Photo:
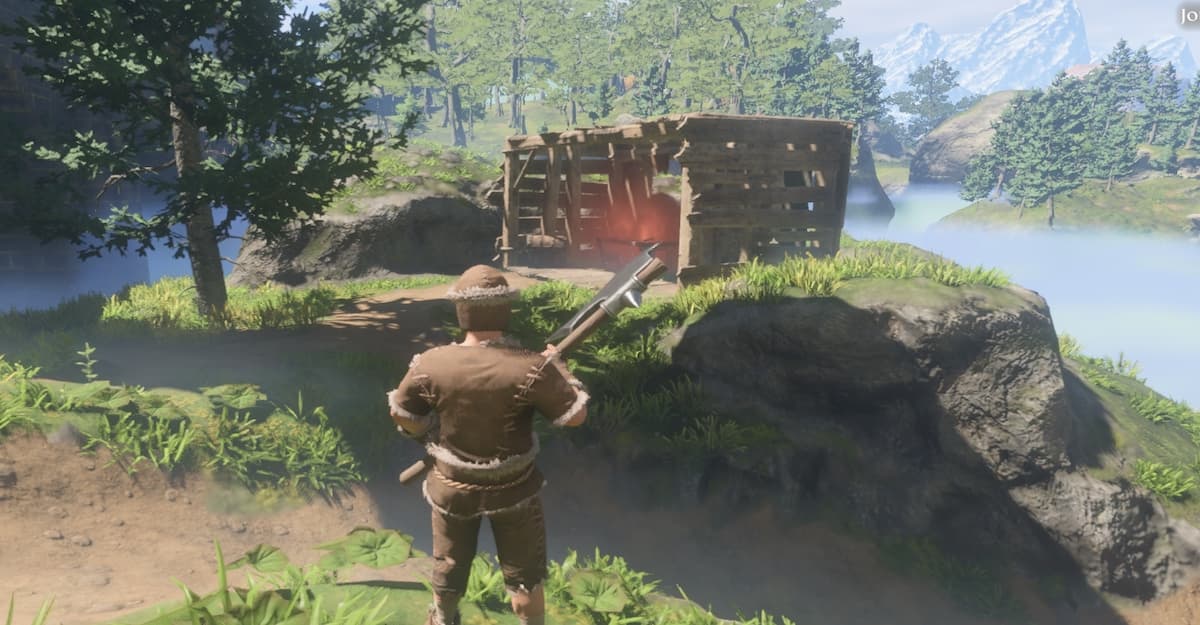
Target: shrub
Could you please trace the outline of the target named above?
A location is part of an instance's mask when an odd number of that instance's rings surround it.
[[[1170,467],[1161,463],[1140,459],[1136,461],[1134,481],[1156,494],[1168,499],[1181,499],[1188,495],[1194,488],[1196,484],[1194,477],[1186,476],[1183,469]]]

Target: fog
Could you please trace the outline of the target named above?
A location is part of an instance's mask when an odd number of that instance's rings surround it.
[[[1149,384],[1160,392],[1200,407],[1200,385],[1195,384],[1200,370],[1200,246],[1186,239],[1090,232],[1024,232],[955,228],[928,228],[932,223],[967,204],[957,197],[957,187],[946,185],[914,186],[893,198],[898,213],[886,232],[856,224],[847,224],[847,233],[857,237],[880,238],[910,243],[943,255],[963,264],[996,267],[1007,273],[1017,283],[1046,297],[1058,332],[1075,336],[1089,355],[1118,357],[1119,352],[1140,363]]]

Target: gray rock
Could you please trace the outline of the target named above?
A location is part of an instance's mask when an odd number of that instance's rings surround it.
[[[43,533],[43,537],[52,540],[60,540],[64,537],[60,530],[48,530]]]
[[[86,436],[82,434],[77,427],[70,423],[63,423],[54,432],[47,436],[47,441],[55,445],[66,446],[78,448],[82,448],[87,442]]]
[[[392,193],[364,201],[356,214],[329,214],[321,224],[309,227],[290,227],[277,241],[269,242],[253,229],[247,233],[230,279],[235,284],[256,285],[269,281],[297,286],[312,282],[427,273],[458,273],[472,265],[491,261],[501,226],[500,213],[492,208],[482,208],[466,196],[457,194],[435,195]]]
[[[951,545],[969,545],[972,553],[1004,554],[1029,570],[1078,565],[1095,588],[1146,600],[1169,593],[1200,570],[1200,530],[1169,518],[1149,495],[1133,487],[1086,478],[1074,463],[1082,405],[1064,375],[1053,325],[1045,300],[1026,289],[949,288],[923,280],[850,282],[833,298],[797,298],[769,305],[726,302],[663,341],[673,361],[706,389],[723,412],[763,421],[780,429],[786,449],[756,471],[725,461],[735,478],[707,476],[703,482],[722,485],[724,498],[744,498],[754,480],[771,479],[770,493],[812,507],[832,506],[866,530],[889,536],[932,536]]]
[[[1006,91],[989,95],[966,111],[952,117],[927,134],[917,145],[910,167],[909,183],[957,183],[964,179],[968,162],[973,157],[987,150],[994,132],[991,125],[1002,113],[1018,92]]]
[[[1188,223],[1188,232],[1194,237],[1200,238],[1200,214],[1192,214],[1187,217]]]
[[[1010,491],[1015,500],[1032,513],[1079,562],[1092,585],[1102,590],[1123,596],[1149,599],[1187,582],[1200,562],[1200,531],[1188,524],[1172,520],[1150,493],[1127,484],[1119,484],[1098,480],[1077,472],[1059,472],[1047,483],[1016,487]]]
[[[60,506],[53,506],[47,509],[47,514],[55,518],[60,519],[69,516],[66,510]]]
[[[87,547],[92,545],[93,541],[89,537],[82,535],[76,535],[71,537],[71,542],[76,545],[82,547]]]
[[[273,528],[274,533],[278,536],[285,536],[289,534],[289,530],[286,526],[278,525]]]
[[[178,499],[179,495],[179,491],[175,489],[167,489],[164,494],[165,499],[169,502],[174,502]]]

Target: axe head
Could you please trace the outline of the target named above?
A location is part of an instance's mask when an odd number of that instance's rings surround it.
[[[567,322],[553,333],[547,340],[548,343],[555,343],[567,337],[572,332],[599,307],[603,307],[610,315],[615,315],[620,309],[630,306],[636,307],[640,305],[642,292],[647,285],[639,283],[635,277],[652,262],[657,260],[650,254],[661,245],[657,243],[648,247],[615,274],[611,280],[583,307]]]

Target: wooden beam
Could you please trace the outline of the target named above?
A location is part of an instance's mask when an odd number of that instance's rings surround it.
[[[694,209],[692,199],[691,174],[690,169],[684,166],[681,177],[681,196],[678,258],[676,267],[680,268],[704,264],[707,259],[707,251],[704,245],[704,238],[707,233],[702,230],[698,231],[692,228],[690,219]]]
[[[795,204],[826,201],[832,199],[833,189],[818,187],[779,187],[767,189],[751,189],[724,187],[696,194],[694,200],[698,207],[711,207],[731,205],[736,206],[764,206],[780,204]]]
[[[853,123],[834,120],[801,120],[765,117],[757,118],[736,118],[692,117],[679,127],[679,132],[689,141],[701,141],[724,140],[752,143],[770,143],[781,142],[801,144],[810,143],[832,143],[843,145],[848,149]]]
[[[609,162],[607,156],[607,151],[604,158],[585,158],[581,159],[581,170],[584,175],[609,174]],[[547,169],[548,160],[544,159],[538,159],[529,166],[528,173],[533,174],[544,175]],[[579,150],[581,146],[571,146],[572,149]]]
[[[548,152],[548,168],[545,180],[545,201],[543,205],[543,233],[555,236],[562,234],[559,230],[559,196],[561,184],[561,172],[562,158],[561,147],[549,147]]]
[[[514,244],[519,233],[519,196],[520,192],[516,184],[518,177],[517,169],[520,165],[520,154],[513,153],[505,155],[504,174],[504,200],[501,254],[503,268],[509,267]]]
[[[826,228],[841,227],[841,216],[803,210],[767,209],[743,210],[702,210],[691,213],[687,218],[692,229],[711,228],[756,228],[775,229]]]
[[[677,122],[661,122],[656,120],[629,125],[573,130],[555,133],[554,132],[535,135],[517,135],[507,138],[507,151],[519,151],[539,147],[578,145],[613,142],[618,141],[648,143],[659,139],[677,137]]]
[[[698,167],[731,168],[737,165],[750,168],[770,167],[774,169],[823,169],[838,166],[842,157],[839,150],[794,151],[741,148],[728,148],[721,144],[691,144],[684,147],[676,157],[679,162]]]
[[[580,233],[582,210],[582,191],[581,150],[573,146],[565,148],[567,157],[567,175],[569,202],[566,213],[567,225],[567,234],[570,245],[568,252],[569,258],[573,258],[578,251],[578,246],[580,242]]]

